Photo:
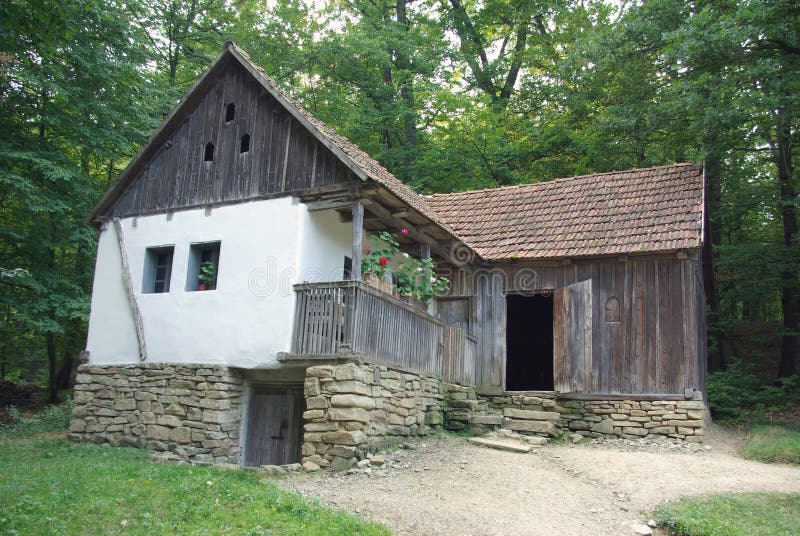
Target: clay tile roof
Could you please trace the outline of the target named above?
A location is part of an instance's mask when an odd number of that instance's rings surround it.
[[[703,170],[701,165],[676,164],[674,165],[588,175],[545,182],[466,192],[434,195],[428,199],[429,206],[452,227],[460,238],[486,260],[499,261],[657,252],[699,247],[701,243],[703,212]]]

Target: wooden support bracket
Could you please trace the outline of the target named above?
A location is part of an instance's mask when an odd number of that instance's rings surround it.
[[[133,286],[130,271],[122,224],[119,218],[114,218],[113,221],[119,246],[122,266],[122,276],[127,292],[129,304],[135,325],[139,351],[139,360],[144,362],[147,358],[147,354],[143,324],[142,318]]]

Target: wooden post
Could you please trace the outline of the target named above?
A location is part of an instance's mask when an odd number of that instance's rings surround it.
[[[145,342],[143,323],[131,278],[127,253],[124,238],[123,229],[119,218],[114,218],[113,221],[120,251],[122,267],[122,275],[128,296],[129,305],[131,310],[136,329],[140,361],[145,361],[147,357]]]
[[[431,257],[431,253],[430,244],[424,243],[420,245],[420,254],[422,259],[430,258]]]
[[[421,259],[427,259],[431,258],[431,251],[430,244],[422,243],[420,246],[420,255]],[[435,306],[436,300],[432,299],[427,305],[427,312],[432,315],[436,316],[436,310]],[[425,277],[430,278],[433,274],[427,272],[422,276]]]
[[[364,208],[360,200],[354,200],[352,204],[352,256],[351,279],[355,281],[361,280],[361,269],[362,257]]]

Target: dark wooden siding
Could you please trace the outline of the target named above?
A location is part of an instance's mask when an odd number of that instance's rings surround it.
[[[569,263],[536,263],[507,265],[475,271],[473,276],[456,285],[453,292],[458,295],[475,295],[472,331],[479,337],[478,384],[485,393],[502,391],[505,372],[505,293],[540,291],[554,291],[582,281],[591,281],[592,323],[590,370],[583,371],[587,384],[574,392],[589,394],[683,394],[686,389],[703,389],[705,380],[705,310],[700,261],[693,251],[688,259],[680,259],[674,254],[659,256],[630,256],[626,258],[579,260]],[[620,320],[606,320],[606,305],[610,298],[617,302]],[[532,325],[530,329],[548,329]],[[555,323],[560,317],[555,310]]]
[[[235,202],[288,192],[301,191],[312,187],[351,181],[351,172],[326,148],[321,144],[237,63],[232,63],[215,78],[177,128],[132,181],[114,205],[111,215],[122,217],[197,206]],[[225,122],[226,104],[233,102],[236,107],[234,121]],[[204,162],[205,147],[209,142],[214,144],[214,159],[210,162]],[[249,152],[240,153],[241,137],[246,133],[250,136]]]

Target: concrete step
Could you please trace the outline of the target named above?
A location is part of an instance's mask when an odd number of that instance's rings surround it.
[[[529,453],[532,447],[531,446],[509,441],[503,441],[479,437],[474,437],[467,439],[470,443],[498,450],[520,453]]]

